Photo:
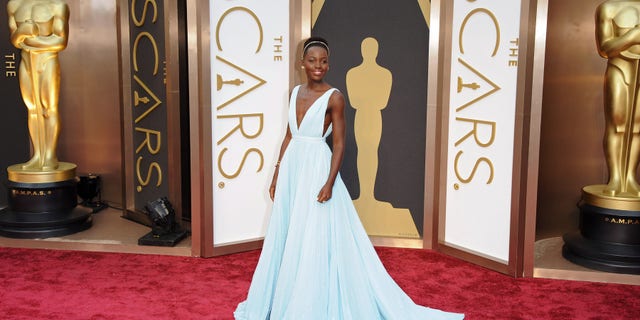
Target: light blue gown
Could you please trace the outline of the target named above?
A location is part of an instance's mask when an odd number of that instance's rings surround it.
[[[327,91],[312,104],[298,127],[296,117],[296,100],[299,85],[292,92],[289,109],[288,120],[292,138],[281,161],[272,212],[263,247],[246,300],[238,305],[234,315],[237,320],[288,320],[332,320],[352,319],[357,320],[390,319],[397,320],[422,319],[462,319],[464,315],[444,312],[417,305],[402,290],[388,274],[376,253],[360,221],[349,194],[339,174],[334,184],[331,199],[323,204],[316,201],[318,193],[326,181],[330,170],[331,151],[325,141],[331,130],[331,125],[326,133],[322,133],[328,101],[335,88]]]

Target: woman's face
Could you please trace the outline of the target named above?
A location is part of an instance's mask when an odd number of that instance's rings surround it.
[[[328,53],[326,49],[320,46],[313,46],[308,48],[303,58],[302,65],[304,67],[308,80],[313,81],[322,81],[329,68]]]

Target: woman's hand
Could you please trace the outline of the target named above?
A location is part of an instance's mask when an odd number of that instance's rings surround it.
[[[321,189],[317,197],[317,201],[321,203],[323,203],[331,199],[332,195],[332,185],[328,184],[325,184]]]
[[[272,183],[269,189],[269,194],[272,201],[274,200],[276,186],[275,183]]]
[[[274,173],[271,184],[269,188],[269,194],[272,201],[274,200],[275,192],[276,188],[276,184],[279,171],[279,162],[274,172]]]

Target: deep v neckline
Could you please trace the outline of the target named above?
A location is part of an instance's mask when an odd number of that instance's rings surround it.
[[[296,94],[295,105],[295,114],[296,118],[295,119],[296,121],[297,131],[299,131],[305,119],[307,114],[321,98],[334,88],[331,88],[328,89],[316,98],[305,111],[301,118],[299,122],[298,121],[297,117],[298,103],[298,97],[301,86],[297,90]]]

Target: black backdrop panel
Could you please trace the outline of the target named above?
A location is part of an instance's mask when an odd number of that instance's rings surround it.
[[[408,208],[421,235],[424,216],[424,177],[426,117],[427,95],[428,47],[429,31],[424,17],[417,1],[355,0],[344,1],[334,0],[326,0],[312,31],[312,35],[327,38],[331,48],[330,69],[327,78],[328,82],[342,91],[347,101],[346,115],[347,123],[347,148],[341,174],[353,199],[360,194],[356,163],[357,151],[353,130],[353,123],[355,111],[349,104],[345,81],[346,71],[362,63],[361,42],[367,37],[373,37],[379,42],[378,64],[390,70],[393,75],[393,83],[388,105],[382,112],[383,128],[379,151],[379,165],[375,188],[375,199],[390,202],[395,208]]]
[[[142,212],[146,203],[161,197],[168,196],[169,187],[168,174],[168,138],[165,72],[164,65],[166,60],[165,51],[164,7],[161,2],[157,1],[150,2],[136,1],[134,7],[129,0],[130,32],[131,76],[132,96],[133,132],[125,133],[133,136],[134,155],[127,155],[133,158],[135,176],[129,178],[134,180],[136,188],[134,199],[136,209]],[[150,6],[151,2],[158,5]]]
[[[6,6],[7,1],[0,1],[0,53],[2,57],[2,66],[0,69],[0,128],[0,207],[7,205],[7,173],[6,168],[11,165],[25,162],[29,160],[30,145],[28,133],[26,107],[23,102],[20,92],[18,76],[18,69],[20,61],[20,50],[11,45]]]

